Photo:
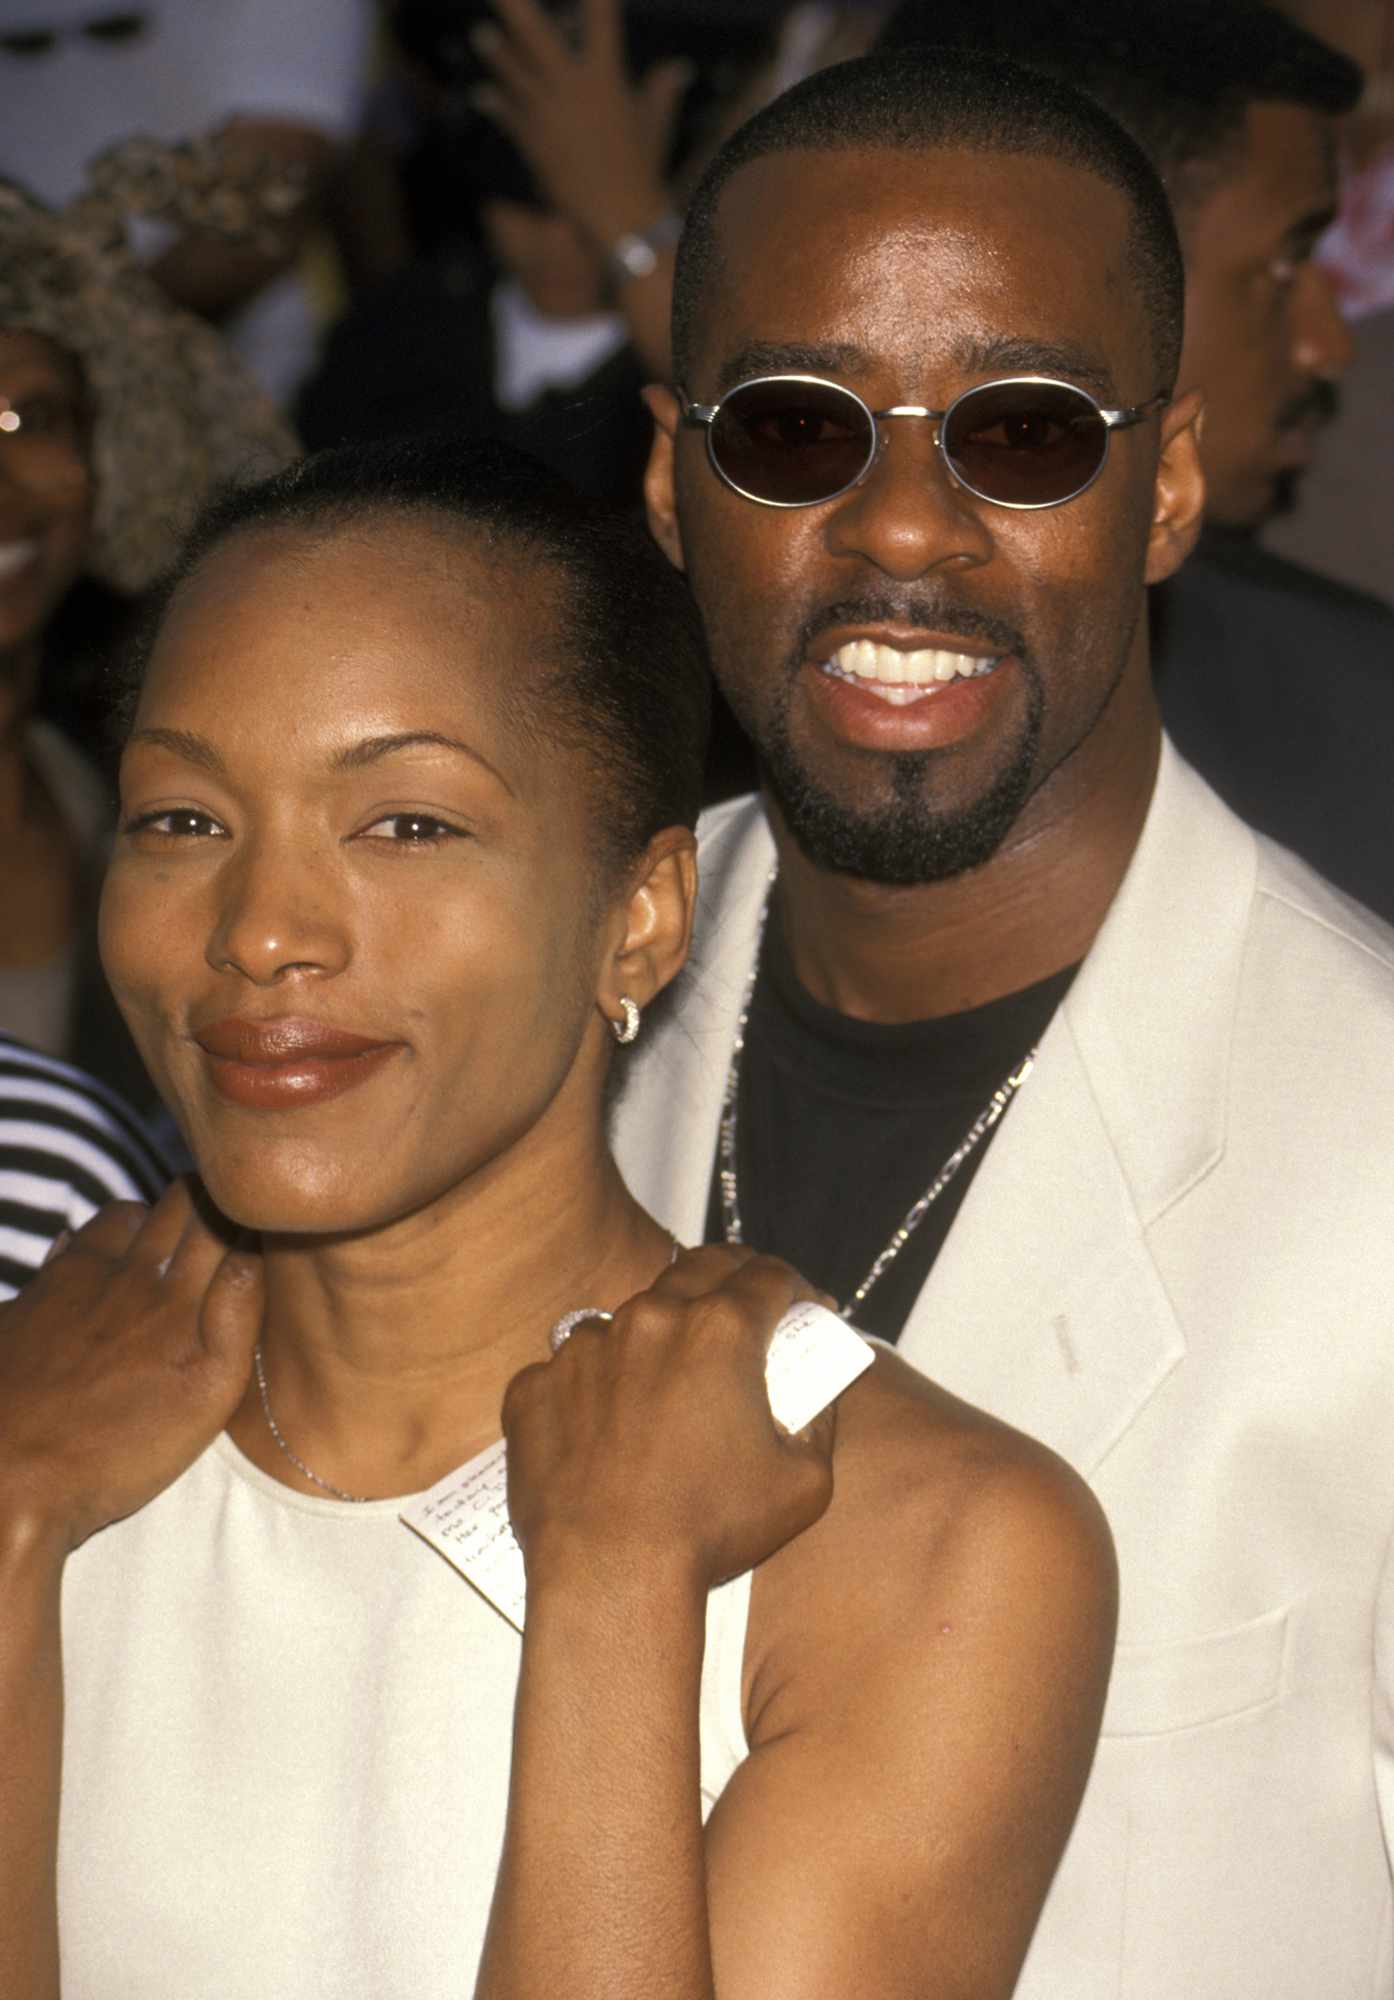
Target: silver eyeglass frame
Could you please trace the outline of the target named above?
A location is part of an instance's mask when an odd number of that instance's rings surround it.
[[[869,476],[884,448],[883,422],[891,418],[925,418],[936,424],[935,445],[952,482],[986,504],[1014,511],[1044,511],[1076,500],[1094,484],[1107,464],[1112,431],[1137,425],[1170,401],[1170,392],[1161,391],[1142,404],[1114,409],[1105,408],[1086,389],[1061,378],[1033,374],[998,377],[965,390],[942,409],[902,404],[874,411],[858,393],[825,377],[792,372],[753,377],[732,386],[716,403],[704,405],[690,401],[684,388],[678,387],[682,425],[705,430],[707,458],[717,476],[727,488],[755,504],[787,511],[825,505],[857,487]],[[1095,410],[1105,425],[1104,449],[1096,469],[1082,485],[1058,499],[1035,502],[1003,500],[979,491],[956,470],[943,446],[944,427],[954,410],[967,399],[992,388],[1045,385],[1066,389],[1082,398]],[[738,485],[719,465],[712,445],[713,425],[726,400],[741,391],[774,383],[801,384],[835,391],[857,405],[866,416],[873,441],[862,467],[855,476],[833,492],[804,502],[767,499]]]

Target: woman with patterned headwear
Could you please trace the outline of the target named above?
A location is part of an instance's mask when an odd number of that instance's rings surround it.
[[[4,854],[5,925],[0,930],[0,1029],[54,1054],[70,1055],[131,1091],[141,1088],[96,970],[91,921],[109,814],[103,779],[67,736],[36,713],[42,684],[69,677],[76,667],[78,603],[101,590],[118,608],[140,595],[169,565],[182,525],[215,486],[272,469],[295,453],[293,436],[214,330],[174,307],[140,270],[126,238],[132,216],[197,222],[243,240],[271,230],[298,198],[295,186],[266,180],[238,185],[226,175],[215,143],[175,148],[136,139],[95,162],[87,191],[64,211],[51,212],[14,184],[0,183],[0,849]]]

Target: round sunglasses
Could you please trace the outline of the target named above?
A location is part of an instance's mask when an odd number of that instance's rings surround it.
[[[1058,506],[1084,493],[1105,467],[1111,431],[1136,425],[1169,401],[1165,392],[1138,406],[1107,410],[1082,388],[1047,377],[1023,376],[995,380],[964,391],[942,410],[900,405],[874,412],[853,390],[815,376],[788,374],[755,378],[733,387],[714,405],[695,404],[679,389],[684,424],[705,429],[709,460],[721,480],[741,496],[767,506],[791,508],[822,504],[847,492],[867,476],[882,449],[884,420],[912,416],[937,424],[936,445],[951,476],[970,493],[997,506],[1027,510]]]

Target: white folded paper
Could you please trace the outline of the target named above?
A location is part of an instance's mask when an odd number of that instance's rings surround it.
[[[524,1559],[508,1517],[506,1444],[500,1440],[448,1475],[402,1510],[400,1520],[435,1548],[521,1632],[524,1624],[526,1596]],[[873,1363],[873,1350],[858,1333],[834,1313],[815,1303],[792,1307],[776,1325],[767,1354],[765,1380],[771,1411],[776,1421],[789,1433],[803,1429]]]

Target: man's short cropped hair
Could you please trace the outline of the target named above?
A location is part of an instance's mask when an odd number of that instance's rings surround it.
[[[1160,171],[1184,225],[1188,212],[1223,177],[1241,142],[1248,106],[1262,102],[1290,103],[1333,117],[1353,109],[1364,82],[1359,65],[1263,0],[903,0],[882,31],[882,49],[921,44],[980,52],[1024,64],[1086,90],[1132,133]]]
[[[1051,156],[1092,173],[1124,194],[1132,213],[1126,253],[1150,326],[1158,389],[1171,387],[1179,358],[1184,312],[1184,272],[1170,205],[1157,173],[1135,141],[1091,99],[1065,84],[982,53],[907,45],[819,71],[775,100],[742,126],[720,150],[695,190],[678,250],[673,295],[673,348],[676,379],[685,382],[703,304],[721,265],[715,220],[722,192],[740,169],[761,157],[797,151],[954,151]]]

